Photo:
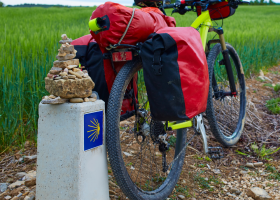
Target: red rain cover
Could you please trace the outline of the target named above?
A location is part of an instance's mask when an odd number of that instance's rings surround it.
[[[136,9],[132,22],[123,40],[122,39],[122,44],[127,44],[134,45],[139,42],[143,42],[147,40],[148,36],[162,28],[167,27],[175,27],[176,25],[175,19],[173,17],[165,16],[158,8],[154,8],[148,7],[149,8]],[[110,21],[110,26],[109,30],[102,31],[98,33],[90,31],[93,37],[100,46],[106,47],[111,44],[113,45],[118,43],[124,32],[132,16],[133,8],[126,7],[122,5],[115,3],[111,2],[107,2],[99,6],[94,10],[90,19],[93,19],[98,17],[102,17],[107,15]]]

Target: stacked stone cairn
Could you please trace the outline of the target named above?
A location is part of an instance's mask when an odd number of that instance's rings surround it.
[[[44,104],[59,104],[67,102],[73,103],[92,102],[96,101],[97,97],[96,93],[92,93],[92,90],[95,86],[95,84],[89,76],[87,70],[83,70],[83,67],[79,67],[79,59],[75,59],[77,51],[75,50],[73,45],[71,45],[72,39],[69,39],[66,34],[62,34],[62,39],[58,42],[63,45],[58,50],[59,54],[55,57],[59,60],[54,61],[53,66],[45,79],[45,89],[52,95],[44,96],[41,102]]]

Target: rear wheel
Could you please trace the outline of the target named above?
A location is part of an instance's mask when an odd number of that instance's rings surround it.
[[[121,107],[126,89],[136,73],[142,74],[142,66],[140,60],[134,60],[126,64],[119,72],[114,82],[109,99],[106,120],[106,140],[109,159],[112,170],[118,184],[124,193],[129,199],[150,200],[166,199],[174,188],[179,178],[182,168],[185,155],[185,151],[179,154],[183,148],[186,141],[186,129],[175,131],[165,131],[163,122],[151,120],[149,109],[147,103],[147,95],[142,75],[138,77],[138,95],[137,106],[138,110],[136,114],[124,121],[120,122]]]
[[[226,44],[226,46],[229,51],[229,56],[232,68],[237,94],[236,96],[230,96],[231,92],[228,78],[225,66],[223,64],[222,60],[223,58],[221,44],[216,44],[210,51],[208,55],[207,60],[209,72],[210,86],[206,113],[207,117],[211,130],[215,137],[219,142],[225,146],[231,146],[237,143],[241,136],[244,127],[246,110],[246,95],[245,78],[240,59],[236,51],[230,44]]]

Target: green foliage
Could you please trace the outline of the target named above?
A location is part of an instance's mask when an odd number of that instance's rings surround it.
[[[266,170],[270,172],[271,172],[268,177],[270,179],[274,179],[280,181],[280,174],[279,170],[277,171],[275,167],[268,164],[266,164]]]
[[[2,4],[4,3],[0,1],[0,7],[3,7],[4,4]]]
[[[269,159],[269,155],[271,155],[275,153],[279,150],[280,150],[280,147],[275,150],[269,149],[268,147],[267,149],[265,145],[263,145],[260,149],[254,142],[251,146],[251,148],[256,155],[262,159]]]
[[[209,191],[213,191],[213,189],[210,185],[210,183],[213,184],[217,185],[221,185],[222,186],[223,184],[219,179],[214,176],[209,176],[209,178],[202,177],[202,175],[204,172],[205,171],[201,171],[197,173],[194,177],[194,181],[196,181],[200,187],[200,188],[204,189],[208,189]]]
[[[273,88],[272,84],[271,83],[267,83],[263,85],[265,87],[269,87]]]
[[[280,91],[280,84],[276,84],[274,87],[274,91],[276,92]]]
[[[172,135],[171,137],[170,135],[169,141],[168,141],[170,145],[171,146],[175,147],[176,141],[176,137]]]
[[[267,101],[266,102],[266,106],[271,113],[276,114],[280,114],[280,98],[273,98]]]

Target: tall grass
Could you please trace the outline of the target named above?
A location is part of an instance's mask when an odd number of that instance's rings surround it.
[[[12,144],[21,144],[25,141],[27,137],[36,137],[36,133],[38,116],[38,104],[42,96],[47,94],[44,88],[44,78],[51,67],[57,53],[58,44],[61,34],[65,33],[70,37],[74,39],[89,33],[87,24],[90,16],[94,8],[0,8],[0,50],[1,55],[0,60],[0,129],[0,150]],[[279,21],[280,15],[280,6],[244,6],[237,9],[236,14],[229,18],[224,20],[224,27],[226,40],[236,48],[242,60],[244,69],[247,75],[251,72],[255,72],[265,66],[270,66],[276,63],[280,56],[280,25]],[[174,15],[177,21],[177,26],[189,26],[196,17],[195,13],[188,13],[184,16]],[[170,16],[171,11],[167,10]]]

